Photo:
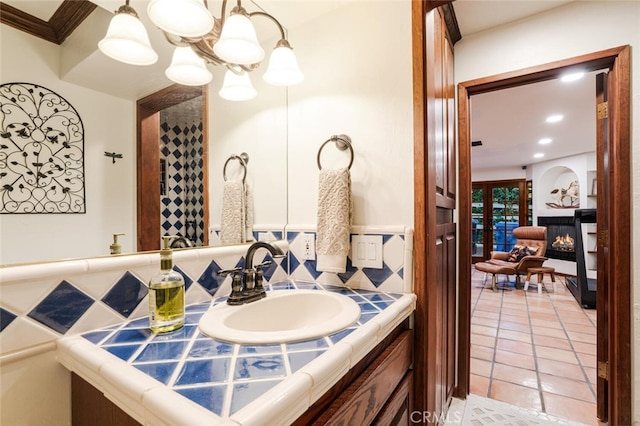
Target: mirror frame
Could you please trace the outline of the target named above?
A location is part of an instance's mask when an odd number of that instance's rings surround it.
[[[137,200],[136,204],[137,232],[137,251],[159,250],[161,238],[160,223],[160,151],[159,147],[160,133],[160,111],[202,95],[203,139],[203,193],[206,201],[203,203],[204,245],[208,246],[209,226],[209,210],[208,195],[209,191],[208,172],[209,163],[208,158],[209,142],[208,103],[208,93],[207,86],[185,86],[176,84],[149,95],[137,101],[136,131],[137,167]]]

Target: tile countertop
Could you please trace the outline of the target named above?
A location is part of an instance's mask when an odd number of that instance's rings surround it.
[[[354,299],[361,307],[361,316],[357,323],[335,334],[318,339],[286,344],[248,346],[217,341],[198,331],[198,321],[211,306],[226,300],[222,298],[186,307],[186,326],[171,333],[155,335],[150,332],[146,317],[103,329],[59,339],[57,353],[59,362],[101,391],[107,397],[141,424],[164,425],[189,425],[198,424],[241,425],[289,424],[297,418],[398,325],[415,310],[415,295],[353,289],[296,281],[289,281],[268,285],[267,291],[283,291],[299,289],[338,292]]]

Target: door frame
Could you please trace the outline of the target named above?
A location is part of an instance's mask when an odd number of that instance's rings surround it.
[[[202,160],[203,164],[203,194],[205,198],[203,208],[204,246],[208,245],[209,216],[208,190],[208,95],[207,86],[187,86],[175,84],[145,97],[137,101],[137,200],[137,251],[160,250],[160,215],[161,211],[160,194],[160,111],[202,95],[202,110],[203,126],[202,130],[203,144]]]
[[[609,187],[604,189],[610,194],[609,205],[602,205],[599,197],[598,209],[607,209],[610,218],[616,218],[607,224],[609,251],[609,259],[615,259],[615,267],[608,268],[609,297],[605,309],[608,314],[608,332],[609,338],[607,350],[609,363],[608,395],[607,402],[609,424],[630,424],[632,420],[631,409],[632,369],[631,348],[631,233],[630,227],[631,219],[630,108],[630,46],[626,45],[528,68],[464,82],[458,84],[459,184],[459,242],[459,315],[458,360],[458,384],[456,396],[463,398],[469,393],[470,365],[471,276],[469,267],[471,263],[471,245],[466,243],[471,240],[471,167],[470,96],[476,94],[557,78],[563,72],[577,66],[589,71],[608,69],[610,77],[609,106],[610,140],[610,160],[603,170],[597,170],[600,182],[605,173],[609,176]]]

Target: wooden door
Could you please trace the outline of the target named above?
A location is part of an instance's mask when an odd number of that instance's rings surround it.
[[[447,5],[437,8],[442,2],[417,2],[412,2],[414,56],[414,110],[415,132],[414,158],[415,198],[415,235],[414,239],[415,257],[414,290],[418,298],[416,311],[414,401],[413,410],[428,414],[427,421],[436,422],[438,417],[447,410],[455,385],[456,303],[456,273],[457,227],[454,218],[457,190],[455,160],[455,106],[453,62],[453,44],[446,25]]]

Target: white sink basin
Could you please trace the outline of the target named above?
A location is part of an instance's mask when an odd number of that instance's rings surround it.
[[[313,290],[283,290],[267,292],[267,297],[255,302],[238,306],[232,306],[222,303],[213,307],[202,316],[199,326],[202,333],[219,340],[242,344],[270,344],[291,342],[311,339],[335,333],[355,323],[361,314],[358,304],[349,297],[335,293]]]

